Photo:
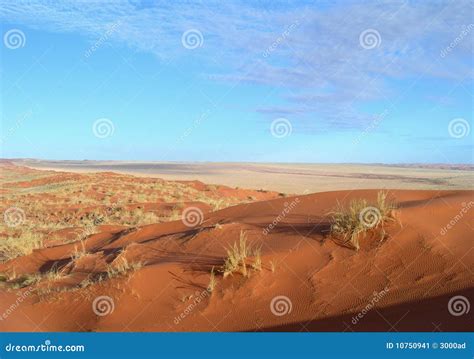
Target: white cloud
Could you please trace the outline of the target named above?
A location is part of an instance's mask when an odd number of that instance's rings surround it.
[[[160,59],[177,61],[190,54],[181,44],[181,33],[192,28],[198,29],[204,35],[204,44],[192,55],[217,67],[211,78],[222,81],[241,81],[282,87],[287,90],[288,107],[270,107],[258,109],[263,113],[300,113],[315,112],[342,128],[352,125],[359,126],[371,120],[372,116],[344,110],[334,111],[341,108],[349,109],[354,104],[379,98],[391,90],[390,81],[422,76],[450,82],[473,78],[472,57],[474,32],[469,33],[448,56],[441,57],[440,52],[456,38],[465,26],[472,22],[472,9],[467,1],[416,2],[406,1],[379,1],[354,3],[340,2],[309,2],[289,7],[275,1],[262,1],[253,6],[245,1],[224,2],[184,1],[167,2],[135,1],[65,1],[57,2],[35,1],[1,2],[1,21],[23,24],[32,28],[58,32],[80,33],[94,42],[104,34],[113,23],[120,21],[120,25],[111,35],[111,41],[125,44],[134,49],[153,53]],[[359,34],[366,29],[377,29],[382,41],[378,47],[368,50],[359,45]],[[350,114],[349,118],[333,119],[338,112],[340,116]]]

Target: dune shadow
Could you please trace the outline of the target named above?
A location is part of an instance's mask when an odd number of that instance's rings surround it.
[[[431,332],[435,331],[452,332],[469,332],[473,330],[474,315],[471,310],[462,315],[456,316],[450,313],[448,306],[450,299],[456,296],[462,296],[468,300],[474,298],[474,286],[465,289],[440,296],[425,298],[387,307],[370,309],[362,318],[358,318],[358,313],[350,313],[327,318],[296,322],[282,325],[259,328],[260,331],[277,332],[369,332],[395,331],[406,332]],[[247,331],[254,331],[253,327]]]

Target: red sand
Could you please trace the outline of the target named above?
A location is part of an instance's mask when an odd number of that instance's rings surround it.
[[[0,288],[0,331],[339,331],[473,331],[472,311],[458,317],[449,313],[448,302],[454,295],[461,295],[472,302],[474,292],[473,279],[473,191],[390,191],[389,196],[400,206],[396,212],[397,222],[386,224],[387,238],[381,242],[377,236],[369,234],[361,239],[361,249],[357,251],[336,245],[328,236],[329,214],[338,201],[345,203],[354,198],[376,199],[377,189],[320,193],[243,204],[206,214],[202,224],[191,229],[179,221],[156,224],[130,229],[112,228],[86,238],[85,245],[88,255],[76,261],[70,260],[76,244],[59,245],[34,251],[29,255],[0,264],[0,272],[19,275],[46,272],[54,266],[61,268],[63,277],[48,284],[54,290],[40,296],[28,287],[15,291]],[[237,241],[242,230],[247,234],[249,242],[262,248],[263,270],[252,271],[249,279],[237,274],[224,278],[218,274],[216,287],[211,294],[206,291],[212,267],[218,268],[225,259],[225,248]],[[131,262],[141,262],[146,265],[136,271],[82,288],[76,286],[84,279],[99,274],[105,270],[107,263],[118,263],[123,256]],[[93,309],[95,298],[106,295],[113,303],[114,310],[103,316],[97,315]],[[280,214],[280,221],[273,230],[267,228]],[[452,220],[456,221],[451,229],[443,230]]]

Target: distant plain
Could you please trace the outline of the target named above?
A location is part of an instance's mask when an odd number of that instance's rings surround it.
[[[468,165],[392,165],[370,164],[301,164],[267,163],[229,163],[189,162],[97,161],[63,161],[29,160],[25,159],[16,161],[17,164],[34,168],[73,172],[102,172],[107,171],[149,177],[157,177],[167,180],[197,180],[210,184],[217,184],[235,187],[269,190],[292,194],[322,192],[340,190],[384,188],[389,189],[423,189],[427,190],[468,189],[473,189],[474,177],[473,167]]]

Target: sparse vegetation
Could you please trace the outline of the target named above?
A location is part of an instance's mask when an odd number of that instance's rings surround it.
[[[143,263],[140,262],[130,263],[125,257],[121,256],[119,258],[114,261],[111,265],[108,265],[107,270],[107,278],[111,278],[126,274],[129,272],[133,272],[143,267]]]
[[[270,268],[272,273],[275,273],[276,269],[276,264],[272,261],[270,261]]]
[[[33,233],[29,231],[25,231],[18,237],[8,237],[0,242],[0,261],[7,261],[15,258],[21,256],[29,254],[33,252],[33,250],[43,247],[43,239],[41,235],[37,233]]]
[[[249,245],[248,247],[246,236],[244,232],[240,233],[239,243],[235,242],[234,245],[227,249],[227,257],[225,260],[223,267],[223,274],[224,278],[231,274],[240,270],[245,276],[246,272],[246,260],[249,254]]]
[[[252,264],[252,268],[257,271],[261,271],[262,267],[261,254],[261,248],[258,248],[254,250],[253,254],[254,258],[254,262]]]
[[[260,248],[253,250],[251,246],[247,242],[246,235],[242,230],[240,234],[239,242],[234,242],[233,246],[226,249],[227,255],[222,270],[223,276],[224,278],[234,273],[239,272],[244,276],[248,276],[249,274],[247,267],[247,258],[254,257],[254,261],[250,264],[254,270],[261,270],[261,252]]]
[[[352,200],[347,208],[338,203],[337,207],[331,212],[332,220],[330,231],[332,238],[338,243],[358,250],[360,248],[359,241],[360,234],[379,228],[377,227],[382,226],[382,236],[384,236],[383,224],[388,221],[394,219],[393,214],[395,207],[393,203],[387,200],[387,193],[383,191],[379,191],[377,197],[377,202],[373,204],[369,203],[366,199],[362,199]]]
[[[209,283],[207,289],[211,294],[213,292],[217,284],[217,281],[214,270],[214,268],[213,266],[211,271]]]

